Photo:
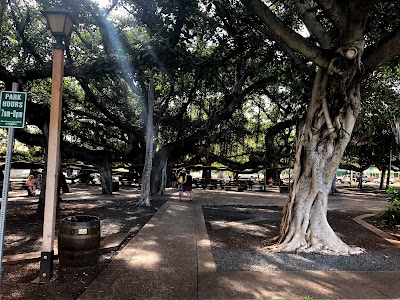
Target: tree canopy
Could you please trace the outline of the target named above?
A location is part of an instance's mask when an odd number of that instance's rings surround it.
[[[208,164],[213,160],[238,169],[273,168],[294,163],[295,145],[302,133],[300,129],[306,118],[317,66],[347,79],[336,84],[345,86],[354,78],[363,81],[361,111],[352,145],[361,145],[361,140],[374,139],[368,145],[370,153],[382,154],[382,159],[371,160],[371,164],[381,164],[385,154],[377,149],[390,129],[385,123],[399,113],[396,109],[398,75],[399,27],[397,1],[371,1],[365,5],[359,1],[346,5],[340,1],[298,1],[274,2],[251,0],[236,1],[142,0],[114,1],[101,9],[95,1],[11,0],[0,4],[0,42],[0,86],[8,90],[13,82],[18,82],[29,95],[27,123],[39,127],[39,134],[20,130],[15,134],[19,140],[33,147],[46,147],[51,77],[51,37],[41,10],[60,5],[71,11],[77,23],[70,39],[66,41],[66,58],[63,103],[63,158],[83,160],[100,166],[105,161],[139,165],[145,162],[145,121],[150,74],[154,69],[154,113],[155,149],[152,193],[161,187],[157,177],[165,160],[172,163],[191,158],[193,162]],[[339,111],[346,94],[339,94],[329,112]],[[337,114],[327,118],[329,130],[336,126]],[[355,66],[350,73],[344,74],[351,66]],[[360,159],[367,156],[358,153]]]

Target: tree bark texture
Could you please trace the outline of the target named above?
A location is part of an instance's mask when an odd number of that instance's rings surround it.
[[[102,194],[107,195],[111,195],[113,190],[112,183],[112,165],[111,160],[107,157],[103,157],[103,160],[97,160],[95,164],[99,170],[101,181]]]
[[[153,163],[152,161],[151,183],[151,195],[161,194],[160,193],[162,189],[163,181],[163,177],[164,167],[167,162],[169,158],[169,147],[163,147],[158,151],[154,154]]]
[[[153,150],[153,138],[154,134],[153,130],[154,128],[153,121],[154,99],[154,82],[153,75],[151,75],[148,94],[148,107],[147,112],[146,135],[146,151],[145,160],[142,179],[141,196],[137,204],[141,206],[151,206],[150,200],[151,188],[151,174],[152,170]]]
[[[395,138],[395,139],[397,146],[397,155],[400,161],[400,117],[392,124],[392,128]]]
[[[386,168],[383,168],[381,171],[380,186],[380,187],[378,188],[383,189],[385,176],[386,172]]]
[[[332,195],[336,194],[334,193],[339,193],[339,190],[337,189],[336,182],[337,181],[336,174],[335,174],[333,178],[332,183],[331,189],[329,194]]]
[[[346,244],[334,233],[327,220],[328,197],[334,176],[349,140],[358,114],[361,100],[360,91],[360,82],[356,80],[347,81],[348,77],[328,74],[327,70],[320,68],[316,76],[311,99],[302,133],[296,151],[292,189],[284,209],[280,232],[275,250],[282,251],[300,251],[342,255],[347,254],[359,253],[363,250]],[[343,87],[338,91],[337,86]]]
[[[167,160],[165,160],[164,165],[161,171],[161,185],[160,189],[157,194],[158,195],[164,195],[165,193],[167,178],[167,164],[168,164]]]

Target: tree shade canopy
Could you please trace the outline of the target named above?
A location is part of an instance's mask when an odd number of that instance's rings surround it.
[[[277,169],[283,166],[294,165],[294,183],[282,224],[279,250],[351,253],[360,251],[347,246],[337,238],[326,220],[327,195],[335,172],[341,162],[359,167],[374,164],[383,169],[393,139],[390,122],[399,116],[398,94],[400,39],[399,2],[395,1],[352,1],[348,3],[339,0],[289,1],[233,0],[229,1],[157,0],[115,0],[100,9],[95,1],[11,0],[0,4],[0,88],[9,89],[12,82],[18,82],[23,90],[29,92],[27,123],[38,129],[17,130],[16,138],[29,146],[45,148],[47,143],[51,78],[51,36],[41,11],[60,5],[69,10],[77,22],[71,37],[65,43],[66,57],[63,99],[62,152],[63,160],[79,160],[96,166],[102,173],[103,182],[111,182],[112,163],[143,165],[146,157],[153,157],[149,178],[151,194],[159,193],[163,186],[162,174],[168,170],[165,166],[183,162],[210,166],[214,161],[236,170],[264,168]],[[145,152],[147,119],[151,111],[154,137],[153,156]],[[154,80],[153,110],[148,105],[151,80]],[[111,185],[103,186],[103,192],[110,193]]]

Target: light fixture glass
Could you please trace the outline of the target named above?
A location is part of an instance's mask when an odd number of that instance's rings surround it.
[[[71,13],[65,10],[59,9],[50,9],[42,12],[45,16],[48,22],[49,27],[51,31],[54,36],[60,36],[65,37],[70,36],[71,33],[73,28],[73,24],[75,24],[75,21],[72,16]]]

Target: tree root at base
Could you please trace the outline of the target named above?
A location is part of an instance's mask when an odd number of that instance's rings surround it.
[[[275,252],[284,252],[301,253],[299,252],[308,253],[313,253],[327,255],[337,255],[344,256],[353,255],[357,255],[365,252],[365,249],[359,247],[346,245],[347,244],[339,245],[335,246],[334,244],[329,246],[321,244],[314,244],[310,245],[302,246],[298,243],[288,242],[290,243],[285,243],[272,245],[267,247],[270,251]]]

